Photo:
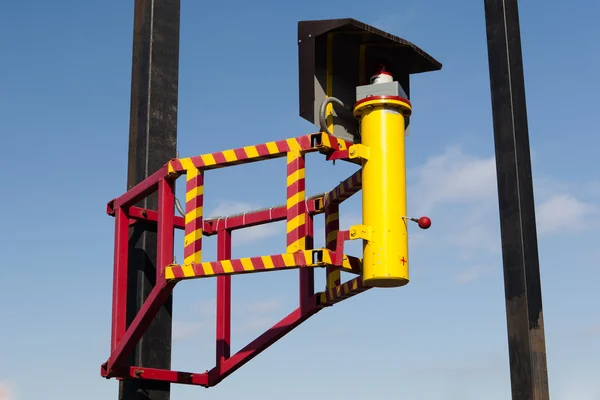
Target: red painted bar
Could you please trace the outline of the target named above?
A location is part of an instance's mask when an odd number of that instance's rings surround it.
[[[211,217],[206,219],[205,224],[205,234],[215,234],[221,229],[230,229],[232,230],[251,227],[268,223],[286,220],[287,216],[287,210],[285,205],[280,205],[275,207],[258,210],[252,210],[244,214],[240,214],[224,217]],[[324,212],[316,209],[316,202],[323,197],[324,193],[309,197],[306,201],[306,209],[308,213],[314,215]]]
[[[302,323],[322,309],[317,304],[316,297],[312,296],[310,307],[303,311],[299,307],[275,325],[221,364],[220,369],[215,368],[209,372],[209,385],[214,386],[230,375],[262,352]]]
[[[201,374],[168,370],[133,366],[129,368],[129,378],[162,381],[174,383],[193,385],[198,385],[207,387],[209,382],[208,373],[201,373]]]
[[[286,220],[286,206],[281,205],[268,209],[256,210],[252,210],[245,214],[238,214],[226,217],[214,217],[205,219],[203,226],[204,235],[209,236],[217,234],[219,230],[224,229],[234,230],[275,222]],[[155,222],[158,220],[158,212],[137,207],[130,207],[129,216],[131,219]],[[324,212],[316,209],[316,202],[322,198],[324,194],[319,194],[308,199],[306,204],[307,210],[311,215],[316,215]],[[174,214],[174,227],[177,229],[184,229],[185,221],[183,217]]]
[[[133,220],[137,220],[149,222],[158,222],[158,211],[150,210],[138,207],[130,207],[129,212],[129,218]],[[173,215],[173,220],[174,228],[181,229],[183,230],[185,226],[185,220],[183,216]]]
[[[155,286],[148,296],[141,308],[112,353],[106,364],[106,375],[110,377],[121,367],[146,330],[159,309],[172,292],[172,290],[176,283],[175,281],[167,282],[162,275],[157,281]]]
[[[217,368],[227,359],[230,357],[231,330],[231,276],[217,276],[217,302],[216,350],[216,362]],[[217,241],[217,256],[218,260],[226,260],[231,259],[231,231],[223,229],[219,231]]]
[[[221,229],[240,229],[265,224],[265,223],[281,221],[286,219],[286,206],[277,206],[272,208],[267,209],[250,211],[244,214],[240,214],[228,216],[210,218],[205,222],[208,222],[212,225],[210,230],[213,234],[218,232]]]
[[[114,350],[126,331],[127,324],[126,317],[126,311],[128,270],[128,248],[129,226],[127,212],[122,208],[115,209],[115,231],[114,254],[113,288],[112,307],[112,321],[111,344],[111,354]]]
[[[344,242],[348,240],[350,240],[350,235],[348,230],[344,230],[346,231],[338,231],[337,235],[336,250],[336,255],[335,259],[332,260],[335,265],[341,265],[344,253]]]
[[[111,214],[110,209],[114,210],[120,207],[131,206],[153,193],[157,188],[159,181],[167,176],[168,172],[166,164],[153,174],[126,192],[126,193],[110,202],[107,207],[108,213]]]
[[[331,153],[327,154],[326,159],[328,161],[340,160],[359,165],[362,165],[362,160],[359,158],[350,158],[349,152],[348,148],[347,150],[340,150],[332,151]]]

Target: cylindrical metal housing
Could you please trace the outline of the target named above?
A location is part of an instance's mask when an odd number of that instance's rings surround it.
[[[406,285],[409,281],[408,242],[407,221],[405,217],[407,213],[405,146],[405,117],[410,115],[412,109],[409,101],[400,97],[392,96],[373,96],[359,101],[354,108],[354,115],[360,120],[361,144],[368,148],[368,159],[363,159],[362,176],[362,210],[364,230],[363,237],[363,278],[366,285],[374,287],[396,287]]]

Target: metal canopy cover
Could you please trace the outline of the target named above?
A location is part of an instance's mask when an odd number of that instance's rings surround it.
[[[332,96],[339,98],[350,109],[355,101],[355,90],[357,86],[368,84],[370,76],[376,71],[381,63],[385,64],[386,68],[402,86],[410,98],[409,75],[419,73],[440,70],[443,65],[415,45],[403,39],[351,18],[339,19],[300,21],[298,25],[299,87],[299,111],[301,117],[318,126],[318,110],[324,98]],[[357,123],[353,120],[342,120],[338,114],[334,112],[334,134],[341,137],[355,134]]]

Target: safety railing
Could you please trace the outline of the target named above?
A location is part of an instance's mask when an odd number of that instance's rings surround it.
[[[344,253],[344,241],[361,238],[353,232],[339,230],[339,205],[362,188],[360,169],[327,193],[307,197],[305,182],[306,154],[316,152],[324,154],[327,160],[343,160],[361,165],[356,145],[321,132],[289,139],[192,157],[173,159],[152,175],[122,195],[108,203],[107,213],[115,217],[115,246],[111,354],[101,368],[102,377],[123,379],[145,379],[206,386],[214,386],[320,310],[367,290],[362,278],[362,259]],[[203,373],[191,373],[127,365],[126,361],[159,309],[171,294],[176,284],[182,281],[216,276],[217,286],[217,334],[215,367]],[[231,323],[231,275],[291,269],[299,269],[299,307],[235,354],[230,355]],[[213,169],[283,157],[287,160],[287,204],[237,215],[208,219],[204,218],[204,177],[206,172]],[[127,326],[126,313],[129,225],[136,220],[157,223],[156,284],[131,323]],[[231,259],[231,234],[233,230],[286,220],[287,250],[279,254]],[[185,217],[175,215],[175,180],[186,175]],[[324,213],[326,243],[324,248],[314,248],[313,216]],[[203,236],[217,235],[217,261],[202,261]],[[184,230],[184,261],[180,264],[173,263],[175,229]],[[314,292],[314,267],[326,268],[325,291]],[[147,196],[158,191],[158,210],[145,209],[136,205]],[[359,275],[346,282],[341,282],[341,271]]]

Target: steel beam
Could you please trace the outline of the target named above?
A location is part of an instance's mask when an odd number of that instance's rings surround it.
[[[176,157],[177,127],[180,15],[180,0],[135,0],[132,69],[130,128],[129,138],[128,189],[132,188],[157,171],[169,160]],[[127,323],[131,322],[155,285],[157,272],[162,267],[156,265],[157,249],[157,224],[138,221],[130,228],[127,310]],[[171,356],[172,302],[172,296],[159,310],[148,330],[134,351],[133,359],[129,360],[133,365],[161,369],[170,369]],[[140,380],[124,380],[120,382],[119,400],[170,400],[170,383]],[[137,203],[139,207],[154,210],[158,210],[158,197],[156,193]],[[164,253],[161,258],[168,257]]]
[[[518,10],[518,0],[485,0],[485,12],[495,146],[504,275],[509,352],[513,400],[548,400],[549,395],[542,302],[530,151]]]

